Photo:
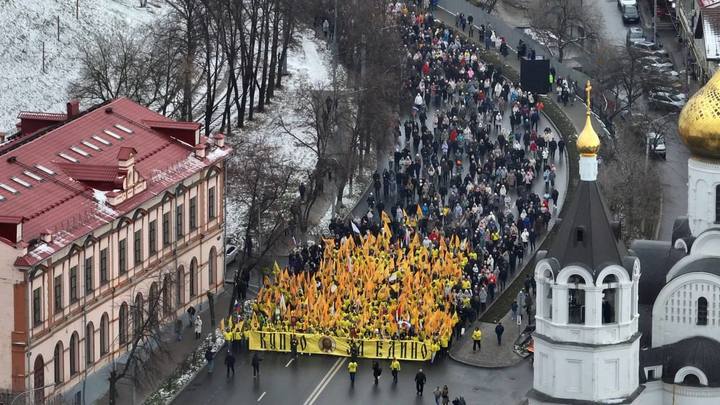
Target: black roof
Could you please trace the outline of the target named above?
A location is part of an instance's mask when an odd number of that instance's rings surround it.
[[[641,367],[663,365],[663,379],[665,382],[672,383],[677,372],[684,367],[689,366],[696,367],[704,373],[708,380],[708,386],[715,387],[720,387],[720,342],[706,337],[692,337],[664,346],[640,351],[640,359]]]
[[[562,267],[572,264],[578,264],[590,269],[594,275],[607,265],[612,264],[624,265],[622,259],[627,255],[627,251],[623,245],[619,243],[609,219],[608,212],[602,198],[597,182],[581,181],[574,197],[566,209],[553,242],[548,251],[548,257],[556,258]],[[580,238],[578,234],[582,234],[582,240]]]
[[[686,253],[682,250],[674,249],[669,241],[660,241],[637,240],[631,243],[630,248],[630,252],[637,257],[640,261],[641,276],[639,282],[639,303],[651,305],[653,304],[657,296],[666,283],[666,277],[669,271]]]
[[[716,256],[701,256],[697,257],[690,257],[682,262],[678,271],[673,275],[673,279],[685,274],[692,273],[697,273],[701,272],[708,273],[720,276],[720,257]]]
[[[677,239],[684,239],[690,237],[692,237],[692,233],[690,229],[689,222],[688,218],[683,216],[676,218],[673,224],[673,229],[671,238],[671,242],[674,244]]]
[[[653,306],[651,305],[639,303],[638,307],[639,318],[638,323],[638,328],[641,333],[640,345],[642,349],[643,348],[650,347],[652,340],[652,321],[653,323],[652,314]]]

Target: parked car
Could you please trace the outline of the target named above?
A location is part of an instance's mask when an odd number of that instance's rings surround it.
[[[681,110],[687,101],[685,94],[677,93],[658,92],[656,93],[650,93],[648,99],[649,106],[653,108],[657,109],[677,111]]]
[[[626,43],[629,47],[633,43],[646,41],[645,35],[643,29],[640,27],[630,27],[627,32],[626,37]]]
[[[664,136],[662,133],[651,132],[646,135],[646,139],[648,150],[648,152],[660,157],[664,160],[666,160],[666,146]]]
[[[668,53],[654,42],[646,41],[638,41],[631,44],[631,49],[632,49],[646,56],[656,56],[669,57]]]
[[[658,63],[653,63],[644,65],[642,69],[646,73],[666,73],[674,70],[674,65],[670,62],[660,62]]]
[[[637,6],[629,5],[622,8],[622,18],[624,23],[640,23],[640,15]]]
[[[239,249],[238,247],[230,238],[226,239],[225,250],[225,256],[226,260],[225,263],[228,264],[234,261],[238,255]]]
[[[672,62],[668,57],[660,56],[644,56],[639,59],[639,63],[643,65],[645,65],[660,64],[669,62],[672,63]]]
[[[624,6],[637,6],[637,1],[635,0],[617,0],[617,3],[618,9],[622,10]]]

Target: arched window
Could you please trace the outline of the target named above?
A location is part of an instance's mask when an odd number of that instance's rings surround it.
[[[79,337],[77,332],[74,332],[71,336],[69,349],[70,369],[70,375],[71,377],[78,373],[80,361],[79,356]]]
[[[44,371],[44,366],[45,366],[43,357],[41,356],[36,357],[33,368],[34,380],[35,403],[39,404],[43,403],[45,398],[44,393],[44,389],[39,389],[45,386]]]
[[[697,302],[697,325],[707,325],[708,305],[707,299],[704,297],[700,297]]]
[[[120,307],[119,314],[118,339],[120,345],[122,346],[128,344],[128,306],[126,302],[123,302]]]
[[[64,379],[64,366],[63,362],[64,352],[63,345],[61,341],[56,343],[54,351],[53,359],[54,367],[54,380],[55,384],[61,384]]]
[[[176,274],[175,287],[175,299],[177,304],[176,307],[177,309],[181,308],[184,304],[184,294],[185,290],[184,285],[184,267],[180,266],[177,270]]]
[[[602,280],[601,285],[604,287],[602,291],[602,302],[601,306],[602,310],[602,324],[609,324],[617,322],[617,316],[616,312],[619,305],[618,280],[616,274],[609,274]]]
[[[158,291],[158,287],[157,282],[152,282],[149,292],[148,309],[148,315],[152,325],[154,327],[158,325],[158,312],[160,308],[160,297]]]
[[[573,275],[568,278],[567,283],[569,287],[568,292],[568,324],[585,324],[585,279],[579,275]]]
[[[172,280],[170,274],[165,274],[163,279],[162,294],[162,300],[163,312],[165,317],[170,316],[172,308],[171,297],[171,290]]]
[[[142,293],[137,293],[135,300],[134,309],[133,319],[134,323],[134,336],[136,337],[143,334],[144,322],[144,301]]]
[[[86,326],[85,339],[85,354],[86,364],[90,365],[94,363],[94,337],[95,339],[94,331],[95,331],[93,322],[89,322]]]
[[[216,283],[217,261],[217,252],[215,247],[213,247],[210,252],[208,262],[208,288],[212,288]]]
[[[694,374],[687,374],[684,378],[682,384],[682,385],[695,386],[699,386],[701,385],[700,380],[698,376]]]
[[[192,298],[196,296],[198,291],[197,284],[198,280],[197,273],[197,269],[198,267],[196,258],[193,258],[190,265],[190,278],[189,282],[190,286],[190,297]]]
[[[109,317],[107,313],[103,313],[100,324],[100,355],[103,356],[109,353],[110,344],[109,337],[109,332],[110,334],[109,327],[110,327],[109,322]]]

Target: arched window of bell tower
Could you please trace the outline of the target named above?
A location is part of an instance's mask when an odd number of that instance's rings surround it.
[[[586,288],[585,279],[581,276],[576,274],[570,276],[567,281],[568,287],[568,324],[585,324],[585,286]]]
[[[720,184],[718,184],[715,188],[715,222],[716,224],[720,224]]]
[[[553,292],[552,288],[554,284],[553,276],[551,271],[546,270],[543,275],[544,293],[544,297],[538,297],[538,299],[544,299],[543,311],[542,315],[544,319],[552,320],[552,308]]]
[[[617,312],[619,308],[619,283],[616,275],[612,274],[608,274],[601,282],[600,285],[602,288],[602,300],[601,304],[602,316],[602,324],[608,324],[617,323]]]

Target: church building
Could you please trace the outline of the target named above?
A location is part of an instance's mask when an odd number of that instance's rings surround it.
[[[619,238],[619,225],[611,221],[597,183],[597,155],[601,142],[591,125],[589,103],[586,124],[576,141],[580,159],[580,184],[559,225],[558,232],[549,250],[539,252],[535,270],[536,290],[536,315],[534,381],[528,396],[530,404],[649,404],[660,405],[683,404],[720,404],[720,112],[720,76],[716,76],[687,103],[679,118],[679,134],[692,153],[688,163],[688,216],[676,220],[671,241],[634,241],[627,250]]]

